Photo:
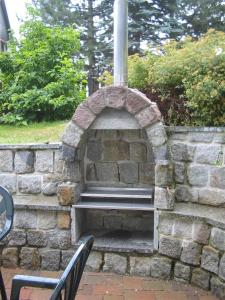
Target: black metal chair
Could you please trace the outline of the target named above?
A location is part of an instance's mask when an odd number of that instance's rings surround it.
[[[19,299],[20,291],[22,287],[30,287],[41,288],[54,289],[54,290],[49,300],[71,300],[75,299],[79,285],[85,265],[93,244],[94,240],[93,236],[89,236],[82,239],[82,243],[70,261],[68,265],[62,275],[61,278],[57,279],[48,278],[32,276],[18,275],[15,276],[12,281],[11,300],[15,300]]]
[[[9,233],[12,227],[13,223],[14,210],[13,199],[9,192],[4,188],[0,185],[0,208],[1,226],[2,224],[0,231],[0,241],[2,241],[5,236]],[[0,292],[2,299],[3,300],[7,300],[6,293],[3,278],[0,269]]]

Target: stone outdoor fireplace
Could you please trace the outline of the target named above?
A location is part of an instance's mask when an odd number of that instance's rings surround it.
[[[157,105],[149,100],[146,96],[138,91],[123,87],[107,87],[99,90],[78,107],[62,138],[62,158],[65,162],[63,170],[64,182],[59,188],[59,197],[63,197],[63,191],[70,186],[72,190],[76,189],[72,212],[72,240],[75,245],[84,234],[90,233],[95,235],[95,249],[128,252],[152,253],[154,247],[158,247],[158,236],[156,231],[157,221],[157,209],[169,210],[173,208],[173,196],[171,191],[172,177],[171,167],[167,144],[167,138]]]

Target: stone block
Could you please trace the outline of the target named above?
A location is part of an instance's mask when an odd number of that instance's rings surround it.
[[[58,173],[62,173],[63,163],[66,162],[70,163],[75,161],[78,157],[78,149],[67,145],[65,144],[61,144],[59,152],[60,150],[59,159],[62,161],[59,164],[61,168],[61,169],[58,170]]]
[[[218,277],[214,276],[212,276],[210,283],[211,288],[211,292],[220,299],[222,300],[225,299],[225,282],[221,281]]]
[[[201,267],[206,270],[216,274],[218,273],[219,257],[219,251],[209,246],[204,246],[203,249],[201,259]]]
[[[152,126],[148,127],[146,130],[148,138],[149,141],[152,146],[155,147],[165,144],[167,141],[167,137],[166,132],[162,123],[160,122],[161,123],[157,123]]]
[[[71,247],[71,236],[70,231],[66,230],[54,231],[56,230],[48,232],[48,239],[50,248],[58,249],[67,250]]]
[[[196,162],[198,163],[214,165],[217,164],[221,164],[222,160],[222,151],[220,146],[207,146],[203,145],[205,146],[198,146],[196,152]]]
[[[201,254],[202,246],[195,242],[193,242],[190,240],[184,240],[182,246],[181,261],[187,263],[187,264],[196,265],[196,266],[200,264],[200,260]]]
[[[89,181],[96,181],[96,175],[95,164],[91,163],[88,163],[86,166],[86,180]]]
[[[104,260],[103,271],[106,272],[114,272],[120,274],[125,274],[127,271],[127,257],[118,254],[110,253],[105,253]]]
[[[217,167],[219,168],[214,168],[211,170],[210,179],[210,185],[213,187],[224,189],[225,189],[225,167],[220,167],[222,168]]]
[[[202,204],[210,205],[215,206],[219,206],[225,204],[225,191],[220,191],[208,188],[203,189],[199,190],[199,203]]]
[[[177,162],[175,163],[174,164],[174,172],[175,182],[178,183],[184,183],[185,177],[185,164],[181,162]]]
[[[2,252],[2,261],[3,267],[8,268],[16,268],[18,265],[18,249],[16,248],[4,248]]]
[[[184,238],[191,238],[192,234],[192,223],[193,223],[191,219],[187,217],[180,217],[182,218],[177,218],[175,221],[173,229],[173,235],[177,237]]]
[[[182,143],[174,143],[171,147],[172,154],[173,160],[177,161],[181,161],[190,162],[194,160],[195,148],[197,147],[189,145]]]
[[[37,219],[37,227],[40,229],[52,229],[56,227],[56,212],[54,211],[43,211],[45,210],[38,212]]]
[[[175,197],[177,202],[198,202],[198,190],[191,188],[188,186],[181,185],[177,185],[176,188],[175,193]]]
[[[138,182],[138,164],[135,162],[129,161],[131,162],[120,162],[119,165],[119,171],[120,181],[121,181],[128,184],[134,184]]]
[[[151,105],[137,113],[135,117],[136,117],[137,120],[142,128],[150,126],[152,124],[156,123],[156,122],[161,120],[161,114],[156,105]]]
[[[91,160],[92,161],[97,161],[101,160],[102,156],[102,150],[103,152],[102,145],[99,141],[89,141],[87,145],[87,158]]]
[[[159,224],[159,232],[163,234],[164,235],[172,235],[172,232],[175,220],[171,217],[166,215],[164,216],[165,215],[160,215]]]
[[[32,270],[36,270],[38,269],[40,265],[40,261],[39,252],[37,248],[33,248],[23,247],[20,252],[20,267],[25,269]]]
[[[171,185],[172,183],[172,174],[173,172],[172,165],[166,164],[156,164],[155,169],[155,182],[156,186],[166,187]]]
[[[174,275],[175,279],[181,280],[182,281],[189,282],[191,274],[191,270],[190,266],[185,265],[179,262],[176,262],[175,265],[174,271]]]
[[[89,97],[88,98],[86,101],[87,104],[91,111],[96,115],[98,115],[104,109],[106,105],[105,100],[105,88],[102,88],[98,90]]]
[[[8,245],[11,246],[24,246],[26,243],[26,232],[21,230],[11,230],[8,236]]]
[[[76,148],[78,145],[81,139],[84,132],[81,128],[74,123],[72,122],[70,122],[67,126],[63,133],[62,138],[61,137],[62,142],[69,146]]]
[[[57,194],[58,186],[59,183],[57,182],[43,182],[42,191],[43,194],[47,196],[53,196]]]
[[[219,277],[225,281],[225,252],[221,258],[219,266]]]
[[[95,119],[96,117],[94,113],[89,109],[87,105],[82,103],[77,108],[74,115],[73,115],[72,119],[80,128],[84,129],[88,129]]]
[[[211,143],[213,139],[214,135],[214,133],[212,132],[190,132],[189,135],[189,140],[192,142],[196,142]]]
[[[55,151],[54,160],[54,169],[55,173],[61,173],[63,165],[62,155],[62,151],[61,153],[63,146],[62,144],[59,149],[61,150],[57,150]],[[75,148],[69,147],[73,149]],[[64,146],[66,146],[65,144]]]
[[[91,251],[90,255],[89,256],[86,264],[85,271],[99,272],[103,264],[103,257],[102,253],[94,251]]]
[[[211,230],[209,226],[206,224],[202,222],[195,221],[193,225],[192,235],[192,239],[197,242],[201,244],[208,244],[210,234]]]
[[[145,162],[147,159],[147,149],[145,144],[143,143],[131,143],[130,146],[130,160],[137,162]]]
[[[182,241],[179,239],[169,236],[165,236],[161,235],[159,241],[159,253],[160,253],[173,258],[179,258],[181,253],[182,247]]]
[[[153,185],[155,184],[155,165],[151,163],[140,163],[139,166],[139,179],[140,183],[144,184]]]
[[[225,133],[224,132],[222,133],[216,133],[214,137],[214,140],[212,140],[216,143],[225,144]]]
[[[118,109],[120,109],[123,107],[124,107],[127,97],[128,89],[121,86],[108,86],[105,91],[105,98],[107,107]]]
[[[147,145],[147,162],[153,164],[155,164],[155,160],[153,151],[152,147],[148,144]]]
[[[76,195],[75,191],[77,184],[69,183],[65,183],[58,185],[58,194],[57,192],[59,204],[63,206],[68,206],[74,204],[76,199]]]
[[[154,201],[155,207],[161,209],[165,209],[169,210],[173,209],[174,205],[174,191],[168,188],[155,187],[155,194]]]
[[[187,171],[188,180],[190,184],[190,185],[195,186],[206,186],[208,182],[208,174],[209,170],[208,167],[204,166],[194,165],[195,166],[190,166]]]
[[[71,221],[70,213],[68,212],[58,212],[57,215],[57,227],[60,229],[70,229]]]
[[[10,150],[0,150],[0,172],[12,172],[13,170],[13,152]]]
[[[69,181],[72,182],[80,182],[81,178],[81,171],[79,162],[76,162],[76,161],[72,163],[70,162],[64,161],[62,171],[62,180],[65,182]]]
[[[131,275],[146,276],[150,276],[151,262],[151,258],[149,257],[132,257],[131,255],[130,260],[130,273]]]
[[[113,161],[124,160],[128,160],[130,159],[129,150],[129,143],[128,143],[124,141],[119,141],[107,140],[103,142],[103,159],[106,161]]]
[[[41,185],[42,177],[39,175],[19,175],[18,178],[18,188],[20,193],[33,194],[37,194],[41,193]]]
[[[163,161],[168,161],[170,155],[169,154],[169,149],[167,144],[165,144],[160,146],[154,147],[152,147],[153,152],[154,156],[155,162],[156,163]]]
[[[128,112],[129,112],[133,115],[137,113],[141,110],[145,108],[151,104],[151,102],[145,95],[140,92],[136,90],[129,90],[127,97],[127,100],[125,105]]]
[[[225,251],[225,231],[215,227],[211,230],[210,244],[214,247],[222,251]]]
[[[69,262],[75,253],[76,249],[72,250],[65,250],[61,251],[61,262],[60,269],[64,270],[67,266]]]
[[[17,177],[16,175],[8,174],[0,174],[0,185],[7,189],[10,193],[15,193],[17,188]]]
[[[109,163],[111,162],[101,163],[100,162],[95,164],[96,168],[96,173],[98,182],[99,181],[119,181],[118,172],[118,168],[116,163]]]
[[[209,287],[210,273],[206,272],[207,271],[200,269],[202,268],[197,268],[193,269],[191,281],[192,284],[204,289],[208,289]]]
[[[41,269],[43,270],[54,271],[58,271],[60,267],[60,250],[42,250],[41,253]]]
[[[35,211],[17,210],[14,217],[14,227],[20,228],[23,229],[35,229],[37,226],[37,212]]]
[[[143,135],[143,134],[142,130],[136,129],[129,130],[129,129],[122,129],[117,131],[117,135],[114,138],[118,137],[120,139],[129,142],[136,142],[140,140],[140,138],[142,138],[145,140],[148,138],[146,137],[142,137]],[[107,139],[110,139],[110,137],[107,137]],[[111,131],[111,135],[113,132],[114,131]]]
[[[153,257],[151,260],[151,277],[166,279],[170,279],[171,275],[172,264],[172,260],[168,258],[160,257]]]
[[[15,171],[17,174],[28,173],[32,173],[34,170],[34,153],[31,151],[17,151],[15,154],[14,163],[15,167]]]
[[[41,247],[46,247],[47,245],[47,240],[46,233],[43,231],[35,230],[31,230],[27,232],[27,237],[28,245],[32,246]]]
[[[54,152],[50,150],[46,150],[44,151],[36,151],[36,156],[35,171],[38,172],[45,172],[52,173],[54,169],[53,153]]]

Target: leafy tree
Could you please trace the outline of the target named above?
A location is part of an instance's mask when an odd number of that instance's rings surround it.
[[[8,53],[0,53],[0,79],[1,83],[0,108],[1,122],[10,123],[19,122],[48,120],[65,119],[70,117],[76,106],[85,96],[85,85],[83,68],[83,64],[81,60],[76,57],[80,47],[79,33],[70,27],[66,27],[62,28],[58,26],[53,28],[47,26],[37,19],[33,19],[25,22],[21,29],[22,36],[20,40],[11,39]]]

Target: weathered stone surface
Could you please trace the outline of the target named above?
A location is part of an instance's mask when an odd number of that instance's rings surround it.
[[[210,240],[210,244],[214,247],[222,251],[225,251],[225,231],[218,228],[214,228],[216,227],[212,228]]]
[[[162,236],[161,234],[159,241],[159,253],[166,255],[173,258],[179,258],[181,253],[182,248],[182,244],[181,240],[170,236]]]
[[[200,268],[195,268],[192,273],[191,283],[204,289],[208,289],[209,287],[209,283],[210,275],[209,273],[205,271]]]
[[[202,268],[207,270],[216,274],[218,273],[219,257],[219,251],[209,246],[205,246],[204,248],[203,246],[203,250],[201,258],[201,266]]]
[[[18,178],[18,186],[20,193],[34,194],[38,194],[41,193],[41,179],[42,179],[40,175],[19,175]]]
[[[0,171],[3,172],[12,172],[13,170],[13,152],[10,150],[0,150]]]
[[[153,152],[155,161],[157,163],[163,161],[167,161],[169,158],[169,149],[167,144],[165,144],[160,146],[154,147],[152,147]]]
[[[41,269],[44,270],[53,271],[57,271],[59,270],[60,262],[60,250],[42,250],[41,253]]]
[[[127,270],[127,258],[121,255],[117,254],[109,253],[105,253],[104,260],[103,271],[108,272],[113,272],[121,274],[125,274]]]
[[[173,173],[172,165],[166,164],[157,164],[155,167],[155,182],[156,186],[166,187],[171,185],[172,181],[172,171]]]
[[[62,172],[63,163],[61,163],[65,161],[70,163],[75,161],[76,158],[77,160],[77,148],[76,148],[69,146],[65,145],[67,144],[62,144],[60,148],[60,157],[59,157],[62,162],[60,163],[61,167],[61,169],[57,171],[60,173]]]
[[[80,181],[81,175],[80,165],[79,162],[73,162],[73,163],[66,161],[64,161],[62,171],[62,179],[63,181],[78,182]]]
[[[93,161],[97,161],[101,160],[102,154],[102,144],[98,141],[89,141],[87,147],[87,155],[88,159],[92,160]]]
[[[95,210],[89,210],[88,209],[86,218],[88,221],[88,228],[95,229],[102,229],[103,225],[103,218],[104,220],[105,211]]]
[[[125,104],[125,102],[127,98],[128,89],[121,86],[110,86],[106,88],[105,96],[106,102],[107,107],[109,107],[117,109],[121,109]]]
[[[96,177],[95,164],[91,163],[89,163],[88,165],[87,163],[86,170],[86,180],[89,181],[96,181]]]
[[[151,262],[151,258],[149,257],[132,257],[131,255],[130,260],[130,273],[131,275],[146,276],[150,276]]]
[[[121,162],[119,163],[119,167],[120,181],[124,182],[128,184],[133,184],[138,182],[138,164],[134,162],[130,161],[131,162]]]
[[[61,230],[59,231],[54,231],[48,232],[48,236],[49,244],[50,248],[60,249],[64,250],[68,250],[71,246],[71,236],[70,231],[65,230]]]
[[[171,275],[172,261],[171,259],[162,257],[153,257],[151,260],[151,276],[156,278],[169,279]]]
[[[131,143],[130,146],[130,160],[137,162],[145,162],[147,159],[147,149],[145,144],[143,143]]]
[[[70,122],[66,128],[63,134],[61,139],[63,143],[72,147],[77,147],[80,141],[83,134],[83,130],[75,124],[72,122]]]
[[[139,181],[144,184],[154,185],[155,181],[155,165],[151,163],[140,163],[139,166]]]
[[[197,222],[196,220],[193,225],[192,235],[192,239],[197,242],[201,244],[208,244],[208,242],[211,230],[209,226],[206,224],[202,222]]]
[[[225,204],[225,191],[220,191],[212,189],[205,188],[207,189],[203,189],[199,190],[199,203],[209,205],[215,206],[219,206],[223,204]]]
[[[97,115],[104,109],[106,105],[105,100],[105,88],[101,88],[91,95],[86,101],[87,104],[90,109],[93,113]]]
[[[96,168],[96,173],[98,182],[99,181],[119,181],[118,172],[118,168],[116,163],[113,163],[108,162],[104,163],[97,163],[95,164]]]
[[[213,187],[222,188],[220,189],[225,189],[225,167],[221,167],[223,168],[214,168],[211,170],[210,185]]]
[[[86,265],[85,270],[90,271],[99,272],[103,264],[103,257],[102,253],[94,251],[91,251],[91,252],[88,258]]]
[[[172,232],[175,220],[173,218],[166,215],[164,216],[165,215],[160,215],[159,224],[159,232],[165,235],[172,235]]]
[[[161,209],[169,209],[167,210],[173,209],[174,205],[174,194],[173,190],[168,189],[170,188],[165,188],[155,187],[155,200],[154,198],[155,207]]]
[[[212,132],[190,132],[189,135],[189,140],[192,142],[201,142],[208,143],[212,142],[214,135],[214,133]]]
[[[154,226],[154,222],[153,218],[149,217],[140,216],[132,215],[128,215],[124,220],[122,225],[124,230],[134,231],[138,229],[138,230],[143,231],[151,231]]]
[[[56,212],[52,211],[43,211],[45,210],[38,212],[37,221],[37,227],[40,229],[52,229],[56,227]]]
[[[141,110],[145,108],[151,104],[151,102],[145,95],[140,92],[136,90],[132,90],[130,89],[127,96],[127,100],[125,105],[127,110],[133,115],[137,113]]]
[[[34,171],[34,153],[30,151],[17,151],[15,155],[14,162],[15,167],[15,171],[17,174],[26,173],[30,173]]]
[[[194,165],[195,166],[190,166],[187,171],[188,180],[190,184],[190,185],[197,186],[206,186],[208,182],[208,171],[209,171],[208,167],[204,166],[200,166]]]
[[[46,233],[43,231],[36,230],[32,230],[27,232],[27,237],[28,245],[33,246],[39,247],[43,247],[47,246],[47,240]]]
[[[75,249],[73,250],[65,250],[61,251],[62,255],[61,256],[61,262],[60,269],[64,270],[67,266],[69,262],[75,253]]]
[[[16,268],[18,265],[18,249],[16,248],[4,248],[2,254],[2,263],[4,267],[9,268]]]
[[[44,182],[42,188],[42,193],[47,196],[52,196],[57,194],[58,186],[58,182]]]
[[[64,183],[59,185],[58,186],[58,196],[59,204],[63,206],[66,206],[71,205],[75,203],[75,194],[76,184],[68,183]]]
[[[53,171],[54,164],[53,159],[53,151],[49,150],[48,151],[44,150],[46,151],[36,151],[36,156],[35,171],[38,172],[47,172],[52,173]]]
[[[0,174],[0,185],[7,189],[10,193],[15,193],[16,191],[17,180],[17,176],[16,175],[8,174]]]
[[[61,173],[62,171],[63,165],[62,154],[62,150],[63,146],[67,146],[65,145],[60,145],[62,146],[58,149],[62,149],[60,150],[55,151],[54,162],[54,169],[55,173]],[[72,149],[74,149],[73,147]]]
[[[182,217],[177,219],[176,219],[174,224],[173,231],[173,235],[177,237],[184,238],[191,238],[192,234],[192,220],[190,218]]]
[[[224,253],[220,261],[219,270],[219,277],[223,279],[224,281],[225,279],[225,253]]]
[[[39,252],[37,248],[31,248],[25,247],[21,249],[20,256],[20,267],[23,268],[30,270],[35,270],[39,268],[40,262]]]
[[[211,292],[220,299],[225,299],[225,282],[222,282],[218,277],[214,276],[213,275],[210,282],[211,288]]]
[[[88,107],[88,106],[84,104],[80,104],[77,108],[75,113],[72,118],[72,119],[77,125],[83,129],[87,129],[92,123],[95,119],[96,116],[92,112]]]
[[[130,158],[129,151],[129,145],[127,142],[123,141],[119,141],[107,140],[108,141],[104,141],[103,146],[104,151],[103,154],[103,159],[107,161],[130,160],[128,159]]]
[[[58,212],[57,215],[57,225],[59,229],[70,229],[71,220],[70,213],[68,212]]]
[[[185,178],[185,164],[181,162],[182,163],[177,162],[175,163],[174,164],[174,171],[175,179],[176,183],[183,183]]]
[[[123,226],[127,224],[125,224],[122,223],[123,220],[123,219],[121,215],[116,215],[112,214],[114,215],[108,215],[104,217],[103,216],[103,220],[104,228],[109,229],[122,229],[122,225],[123,224]],[[126,229],[126,228],[127,227],[123,228]]]
[[[220,164],[222,160],[222,154],[221,147],[219,146],[207,146],[203,145],[205,146],[198,146],[196,152],[196,162],[199,163],[215,165],[216,164]]]
[[[167,140],[167,136],[164,127],[161,122],[156,124],[155,124],[146,129],[147,135],[150,142],[153,147],[156,147],[165,144]]]
[[[200,263],[201,252],[202,246],[196,243],[189,240],[184,240],[182,246],[181,261],[190,264],[195,265],[199,265]]]
[[[147,146],[147,162],[153,164],[155,164],[155,161],[153,149],[148,143]]]
[[[141,111],[135,116],[141,127],[146,127],[161,120],[161,114],[159,111],[157,106],[153,105],[150,106],[146,108]]]
[[[11,230],[8,236],[8,245],[11,246],[22,246],[26,244],[26,232],[21,230]]]
[[[35,229],[37,226],[37,213],[36,211],[32,211],[18,210],[15,215],[14,218],[14,227],[20,228],[23,229]]]
[[[214,137],[214,142],[216,143],[225,144],[225,133],[216,133]]]
[[[190,162],[188,161],[193,161],[194,157],[195,149],[197,147],[189,145],[182,143],[176,143],[172,145],[171,148],[173,160],[178,161],[185,161]]]
[[[175,265],[174,271],[174,275],[175,279],[182,280],[180,281],[185,281],[189,282],[191,273],[191,269],[190,266],[185,265],[179,262],[176,262]]]
[[[188,186],[178,185],[176,186],[175,195],[176,201],[181,202],[198,202],[198,190],[191,188]]]
[[[145,140],[148,138],[145,136],[143,136],[143,130],[145,133],[145,130],[133,129],[134,130],[125,129],[121,129],[116,132],[116,136],[112,137],[104,136],[104,137],[108,139],[118,137],[118,138],[128,142],[136,142],[140,140],[140,138],[143,138]],[[109,131],[110,135],[112,136],[112,135],[114,131]]]

